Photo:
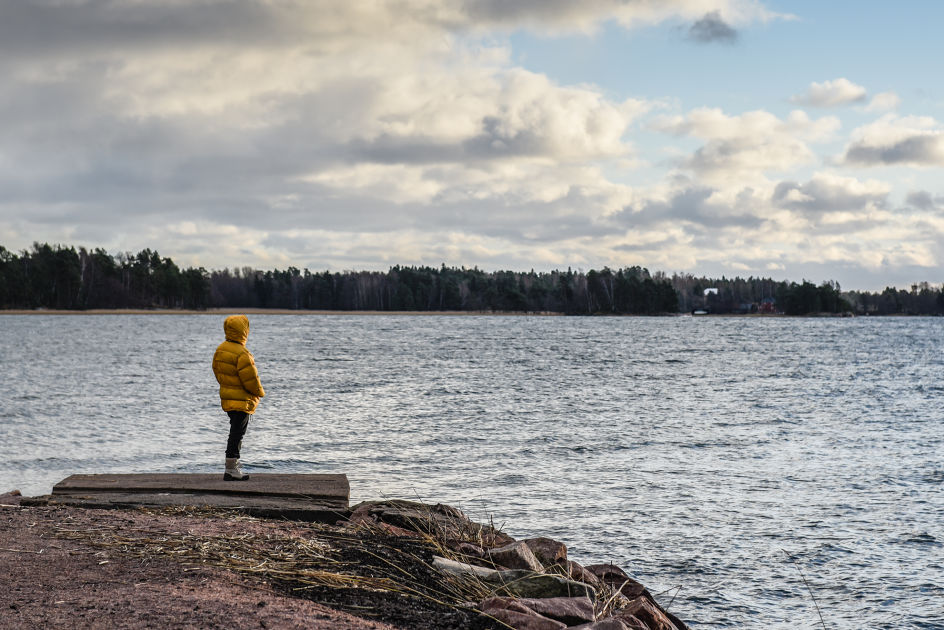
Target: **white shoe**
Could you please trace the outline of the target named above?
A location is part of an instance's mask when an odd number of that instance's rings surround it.
[[[238,458],[226,458],[225,465],[224,480],[229,481],[241,481],[249,479],[249,475],[242,472],[240,462]]]

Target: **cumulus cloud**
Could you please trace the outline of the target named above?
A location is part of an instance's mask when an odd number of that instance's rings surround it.
[[[840,124],[835,117],[812,118],[799,110],[782,117],[761,110],[734,114],[708,108],[658,119],[653,128],[691,143],[676,172],[635,175],[625,165],[641,163],[633,133],[655,104],[641,99],[618,100],[594,85],[563,85],[517,66],[507,35],[525,28],[545,33],[591,32],[607,21],[629,28],[661,22],[694,25],[693,37],[723,42],[753,23],[782,18],[752,0],[589,0],[577,3],[560,0],[405,0],[311,3],[262,0],[25,0],[0,4],[0,214],[0,245],[19,249],[38,239],[124,251],[150,247],[189,265],[383,269],[392,264],[461,264],[511,268],[645,264],[652,269],[714,271],[783,269],[792,274],[799,264],[855,264],[861,260],[904,260],[900,243],[913,243],[908,260],[926,262],[935,250],[926,238],[928,222],[940,219],[939,197],[909,196],[911,213],[893,214],[883,185],[820,173],[809,178],[778,174],[818,161],[811,145],[831,140]],[[933,137],[938,128],[896,118],[886,125]],[[871,130],[853,138],[870,146],[896,140]]]
[[[867,96],[866,89],[844,78],[825,81],[821,83],[813,82],[805,92],[791,98],[792,102],[813,107],[835,107],[855,103],[864,102]]]
[[[718,42],[731,44],[737,40],[738,32],[725,22],[718,11],[714,11],[706,14],[701,18],[692,24],[688,32],[688,37],[693,41],[700,43],[707,43]]]
[[[869,112],[884,112],[897,109],[900,104],[900,98],[896,93],[889,91],[876,94],[864,109]]]
[[[856,211],[884,207],[890,191],[889,184],[875,180],[861,181],[851,177],[844,177],[829,173],[817,173],[805,184],[787,181],[779,183],[774,190],[772,197],[773,203],[780,207],[816,212]]]
[[[867,166],[904,165],[919,167],[944,166],[944,134],[939,123],[931,117],[900,117],[894,114],[888,114],[876,121],[853,131],[852,140],[846,149],[842,160],[846,165]]]
[[[769,171],[781,171],[814,161],[815,157],[805,141],[814,142],[828,140],[841,124],[832,116],[813,120],[801,110],[793,111],[783,120],[768,112],[760,110],[732,116],[727,115],[719,109],[702,108],[691,111],[687,116],[662,117],[653,125],[657,130],[678,135],[695,137],[708,141],[683,164],[703,177],[715,182],[747,177],[758,177]]]
[[[940,200],[929,194],[914,194],[910,199],[914,207],[920,205],[927,210],[912,213],[892,206],[890,183],[871,179],[863,180],[831,172],[819,172],[803,182],[787,181],[753,187],[739,187],[735,184],[712,186],[687,177],[675,177],[645,190],[637,190],[633,203],[623,212],[611,217],[614,223],[629,229],[623,240],[625,251],[654,260],[665,260],[667,269],[689,268],[712,269],[720,273],[767,275],[773,270],[782,271],[787,278],[807,277],[838,280],[850,288],[872,288],[862,280],[905,269],[914,274],[941,265],[943,216],[932,206]],[[660,233],[665,236],[659,241],[652,236]]]
[[[699,233],[710,231],[716,232],[730,228],[757,228],[765,219],[743,202],[753,194],[753,190],[742,190],[736,197],[740,198],[731,203],[719,200],[718,190],[695,182],[686,182],[679,186],[675,186],[665,194],[658,194],[638,200],[638,207],[625,211],[613,219],[637,228],[642,227],[657,227],[663,229],[672,224],[686,226],[686,229]]]
[[[153,1],[115,2],[91,0],[79,3],[21,2],[0,6],[0,160],[0,203],[41,221],[113,224],[133,207],[136,219],[161,213],[227,220],[250,227],[264,211],[272,227],[341,221],[328,215],[339,207],[350,228],[371,229],[377,204],[427,203],[469,198],[498,200],[497,209],[517,200],[566,198],[569,189],[584,191],[607,187],[578,164],[633,157],[623,137],[628,125],[651,106],[640,100],[613,102],[592,86],[563,86],[510,64],[504,46],[479,42],[468,32],[492,21],[513,29],[522,16],[504,15],[496,5],[488,16],[473,14],[484,6],[461,2],[354,2],[323,5],[215,0],[198,3]],[[543,2],[527,18],[563,24],[576,8]],[[578,212],[605,213],[614,203],[590,192]],[[605,19],[612,2],[581,10],[589,20]],[[537,181],[548,185],[536,193]]]
[[[365,253],[359,256],[339,248],[313,262],[366,265],[393,232],[415,240],[415,251],[437,258],[442,254],[430,244],[458,230],[490,240],[498,252],[509,252],[522,243],[521,261],[529,255],[562,261],[601,236],[601,219],[622,209],[634,195],[629,187],[612,181],[606,169],[636,161],[625,132],[653,104],[640,100],[615,101],[593,86],[562,86],[541,75],[515,67],[500,34],[526,28],[547,32],[590,31],[605,20],[631,27],[672,19],[691,20],[717,9],[731,25],[778,18],[753,0],[679,0],[672,2],[483,2],[411,0],[320,3],[153,0],[26,1],[0,4],[0,182],[0,225],[6,246],[26,246],[37,237],[124,250],[152,246],[206,266],[288,261],[287,244],[357,243]]]

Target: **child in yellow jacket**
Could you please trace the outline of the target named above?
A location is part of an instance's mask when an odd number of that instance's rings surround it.
[[[222,408],[229,415],[230,429],[227,441],[224,480],[247,480],[250,475],[242,473],[239,461],[241,442],[248,426],[249,421],[261,398],[265,396],[252,353],[245,347],[249,331],[249,319],[244,315],[235,315],[225,318],[224,325],[225,341],[218,346],[213,357],[213,371],[220,386],[219,390]]]

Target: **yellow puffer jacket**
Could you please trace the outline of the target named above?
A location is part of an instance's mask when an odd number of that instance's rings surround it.
[[[234,315],[226,318],[224,322],[225,341],[217,347],[213,360],[213,370],[220,387],[221,405],[224,411],[241,411],[252,414],[265,393],[261,384],[253,356],[245,346],[249,331],[249,319],[244,315]]]

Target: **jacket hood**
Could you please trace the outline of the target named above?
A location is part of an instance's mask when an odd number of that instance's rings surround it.
[[[245,344],[248,338],[249,330],[249,321],[247,316],[243,315],[233,315],[228,317],[224,321],[224,329],[226,340],[242,344]]]

